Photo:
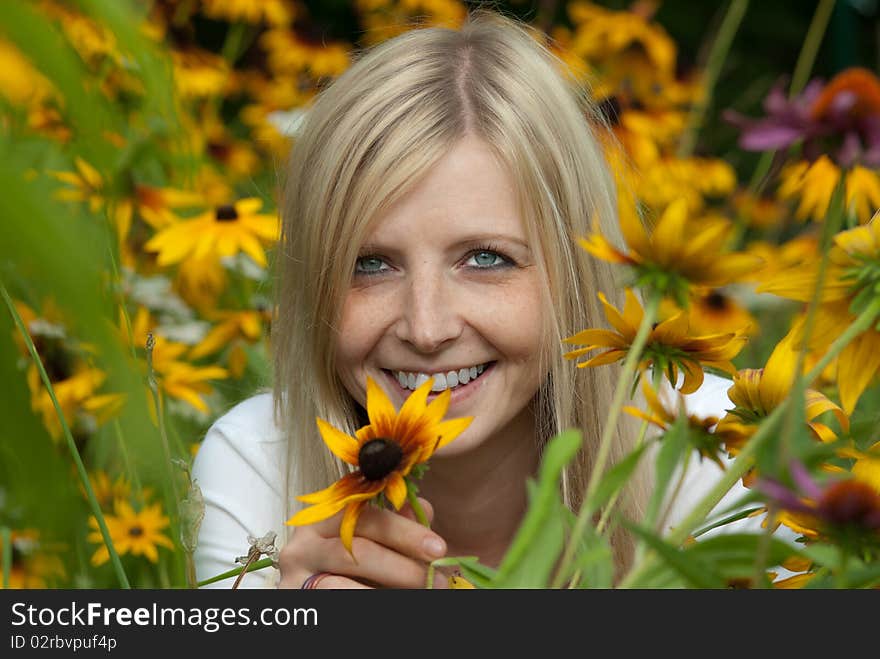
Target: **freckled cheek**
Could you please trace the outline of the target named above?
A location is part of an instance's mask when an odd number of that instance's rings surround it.
[[[523,362],[537,361],[542,338],[542,316],[541,297],[536,285],[520,285],[498,288],[490,295],[482,295],[471,302],[471,309],[468,315],[470,324],[501,353],[501,357],[512,361]]]
[[[336,356],[340,371],[345,370],[359,369],[370,352],[377,346],[392,320],[389,311],[391,307],[386,300],[382,300],[382,296],[372,295],[362,291],[353,291],[346,295],[336,337]]]

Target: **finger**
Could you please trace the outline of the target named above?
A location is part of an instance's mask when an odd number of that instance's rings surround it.
[[[426,587],[427,573],[427,566],[424,562],[406,556],[366,537],[355,537],[350,554],[339,541],[328,543],[325,559],[327,564],[335,566],[333,572],[382,587],[395,588],[409,588],[418,589]],[[447,588],[447,578],[435,571],[433,587],[438,589]]]
[[[363,583],[342,575],[336,574],[325,574],[315,585],[313,589],[372,589],[372,587]]]
[[[447,549],[444,539],[435,532],[414,520],[408,517],[389,510],[372,508],[364,510],[357,524],[356,535],[372,540],[409,557],[427,562],[445,556]]]

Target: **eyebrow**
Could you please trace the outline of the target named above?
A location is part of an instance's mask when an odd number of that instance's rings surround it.
[[[486,243],[500,242],[514,243],[530,253],[531,249],[525,241],[519,238],[505,234],[489,233],[480,233],[471,235],[453,244],[451,248],[457,248],[478,245]],[[390,249],[381,242],[369,241],[362,245],[360,251],[363,253],[375,251],[386,251]]]

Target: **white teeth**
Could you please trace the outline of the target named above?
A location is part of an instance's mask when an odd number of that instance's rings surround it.
[[[410,390],[414,390],[433,377],[432,391],[437,392],[463,385],[476,378],[485,371],[487,364],[481,364],[467,368],[463,368],[457,371],[450,371],[446,373],[436,373],[432,376],[425,373],[418,373],[399,371],[391,371],[392,375],[397,379],[400,386]]]

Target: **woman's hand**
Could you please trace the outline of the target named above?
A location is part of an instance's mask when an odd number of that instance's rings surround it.
[[[365,505],[358,520],[352,546],[354,557],[345,549],[339,536],[342,512],[324,521],[296,528],[280,552],[279,565],[281,576],[279,588],[300,588],[311,575],[322,572],[329,573],[314,587],[324,589],[346,589],[380,587],[395,588],[422,588],[426,587],[427,563],[446,554],[446,542],[433,531],[418,522],[408,502],[399,512]],[[418,498],[429,521],[433,519],[433,508],[426,500]],[[446,588],[446,578],[437,572],[434,581],[434,588]]]

